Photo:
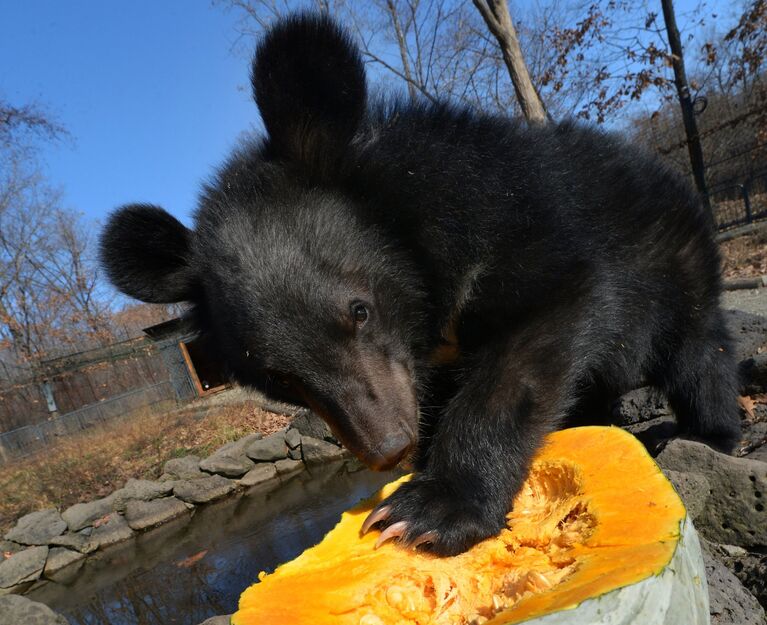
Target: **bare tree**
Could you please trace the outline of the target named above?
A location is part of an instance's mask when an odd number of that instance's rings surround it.
[[[669,47],[671,54],[671,61],[674,73],[674,81],[676,88],[685,130],[691,166],[696,186],[702,198],[707,202],[707,187],[705,177],[705,168],[702,148],[693,107],[693,101],[687,79],[684,57],[680,34],[677,26],[673,0],[661,0],[665,24],[668,34]]]
[[[456,0],[375,0],[364,3],[342,0],[320,2],[316,0],[293,1],[257,0],[215,0],[219,4],[241,15],[237,27],[240,36],[235,47],[239,49],[241,44],[247,55],[252,52],[252,40],[275,19],[294,11],[309,8],[319,8],[332,14],[345,23],[355,35],[364,59],[371,68],[371,75],[384,85],[392,79],[395,83],[404,84],[411,98],[422,97],[432,101],[440,99],[463,99],[472,89],[467,85],[471,76],[477,69],[478,61],[474,53],[489,47],[481,43],[477,45],[478,22],[465,4]]]
[[[130,302],[112,314],[111,320],[115,335],[120,339],[132,338],[141,335],[143,330],[149,327],[184,315],[188,308],[184,303],[161,304],[152,304],[140,302]]]
[[[61,207],[61,196],[47,184],[39,166],[36,139],[56,140],[65,133],[37,109],[30,107],[12,107],[0,101],[0,348],[10,349],[22,360],[27,361],[42,357],[59,348],[75,345],[84,339],[106,341],[110,333],[109,294],[100,287],[96,264],[90,254],[91,246],[79,216]]]
[[[745,81],[743,87],[747,90],[750,82],[763,81],[764,77],[764,69],[767,62],[767,0],[753,0],[746,4],[737,24],[724,36],[724,42],[735,49],[735,54],[730,54],[732,74],[732,81]]]
[[[66,131],[56,122],[43,112],[39,106],[29,104],[21,106],[15,106],[0,99],[0,147],[8,148],[13,146],[17,151],[23,143],[23,136],[31,134],[50,139],[57,139],[67,135]]]
[[[656,15],[644,5],[623,0],[548,0],[518,8],[513,24],[505,0],[474,0],[474,5],[458,0],[374,0],[365,3],[337,0],[332,2],[276,0],[214,0],[221,5],[240,14],[238,43],[250,54],[253,40],[271,21],[292,11],[313,7],[329,11],[352,29],[371,69],[370,76],[379,83],[405,84],[410,97],[461,102],[487,112],[522,113],[521,100],[508,74],[524,51],[528,76],[522,97],[530,101],[546,102],[546,109],[558,117],[580,117],[602,123],[628,104],[638,102],[653,90],[661,97],[653,100],[665,101],[674,93],[663,27]],[[697,13],[685,16],[688,21],[697,19]]]
[[[711,25],[699,50],[688,45],[687,58],[692,60],[689,85],[697,110],[696,117],[698,132],[706,158],[706,178],[710,188],[730,187],[759,176],[767,170],[767,35],[767,13],[764,0],[748,0],[735,7],[734,17]],[[690,174],[690,162],[687,153],[688,140],[675,102],[669,101],[651,116],[637,114],[631,123],[636,141],[645,143],[659,153],[680,172]]]
[[[518,100],[525,118],[532,124],[543,125],[547,120],[546,110],[532,82],[520,47],[518,35],[511,18],[506,0],[472,0],[482,16],[488,28],[498,41]]]
[[[519,48],[523,51],[533,89],[545,103],[548,114],[556,119],[577,118],[634,129],[640,120],[667,120],[667,105],[676,99],[673,62],[662,17],[648,0],[543,0],[515,5],[514,26],[517,32]],[[522,114],[503,52],[475,6],[459,0],[372,0],[368,2],[301,0],[216,0],[220,5],[240,13],[239,27],[241,49],[251,54],[254,38],[274,19],[294,10],[311,7],[329,11],[352,30],[363,52],[372,82],[385,86],[404,86],[410,98],[459,102],[489,113]],[[724,119],[713,119],[715,107],[710,108],[713,125],[709,123],[706,112],[697,121],[711,133],[714,125],[745,115],[754,123],[761,118],[762,144],[767,138],[767,99],[763,68],[767,52],[766,0],[736,0],[741,3],[733,15],[721,15],[712,22],[701,4],[679,14],[682,41],[687,49],[691,99],[701,105],[707,92],[749,94],[746,98],[755,111],[736,110],[741,95],[724,100],[708,95],[710,105],[717,99],[716,111],[729,111]],[[720,135],[706,153],[717,158],[733,143]],[[665,149],[678,141],[686,151],[686,138],[670,134],[655,143]]]
[[[42,185],[42,179],[38,171],[30,167],[24,155],[14,151],[0,155],[0,242],[0,333],[6,345],[28,360],[40,347],[37,328],[41,321],[38,312],[45,313],[45,307],[39,305],[42,292],[35,271],[28,261],[47,243],[45,235],[48,231],[47,214],[52,208],[50,195]]]

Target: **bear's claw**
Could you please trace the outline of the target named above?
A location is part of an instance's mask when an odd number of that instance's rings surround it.
[[[375,509],[368,515],[361,528],[361,535],[365,535],[371,530],[373,526],[382,521],[386,520],[391,512],[391,506],[385,505]]]
[[[415,538],[408,546],[413,549],[417,549],[420,545],[433,543],[434,541],[438,539],[438,533],[435,531],[428,531]]]
[[[408,524],[407,521],[400,521],[390,525],[383,530],[377,540],[374,547],[376,549],[391,539],[400,538],[405,534],[408,528]]]
[[[401,543],[408,532],[409,524],[405,521],[400,521],[392,524],[383,529],[375,544],[376,549],[386,542],[392,539],[398,539]],[[376,525],[387,520],[392,512],[391,506],[387,505],[383,505],[373,510],[364,521],[360,531],[360,535],[365,535]],[[402,545],[416,550],[420,545],[433,543],[438,537],[437,531],[428,531],[421,534],[412,540]]]
[[[376,548],[394,538],[400,547],[424,551],[440,556],[454,556],[467,550],[477,543],[491,536],[497,535],[506,524],[506,509],[490,500],[467,495],[455,489],[452,484],[423,474],[417,474],[412,480],[404,484],[376,507],[364,522],[361,533],[365,533],[374,527],[382,530],[376,541]]]

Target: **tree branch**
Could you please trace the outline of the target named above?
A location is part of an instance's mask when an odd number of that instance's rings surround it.
[[[521,51],[517,33],[513,25],[506,0],[472,0],[475,6],[483,18],[488,28],[498,41],[520,106],[525,117],[530,124],[543,125],[547,123],[547,116],[545,108],[533,85]]]

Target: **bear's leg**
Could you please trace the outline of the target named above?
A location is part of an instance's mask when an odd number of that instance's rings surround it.
[[[505,517],[527,474],[532,457],[540,445],[544,435],[556,427],[572,401],[571,380],[576,379],[567,360],[570,352],[560,344],[559,338],[542,341],[533,337],[515,341],[511,349],[488,348],[465,364],[461,385],[441,416],[430,445],[423,469],[376,508],[363,525],[363,534],[375,525],[383,528],[378,544],[396,537],[405,546],[419,546],[439,555],[456,555],[484,539],[497,534],[505,525]]]
[[[613,387],[602,381],[589,376],[589,381],[578,386],[576,401],[568,413],[563,427],[574,427],[592,425],[611,425],[614,421],[612,413],[613,407],[620,395]]]
[[[716,316],[706,330],[696,335],[689,331],[675,351],[663,378],[664,389],[677,418],[681,435],[704,442],[721,451],[730,453],[739,440],[741,433],[738,401],[738,385],[737,370],[728,333],[720,312],[716,311]]]

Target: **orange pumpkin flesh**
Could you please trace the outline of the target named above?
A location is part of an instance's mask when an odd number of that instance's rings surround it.
[[[550,434],[508,516],[507,529],[456,557],[439,558],[386,543],[376,551],[373,547],[379,532],[359,536],[361,525],[372,508],[407,478],[387,485],[376,496],[348,511],[322,542],[268,575],[242,593],[239,610],[232,618],[233,625],[504,625],[576,606],[584,600],[639,581],[661,571],[674,555],[685,510],[676,493],[636,438],[616,428],[581,427]]]

